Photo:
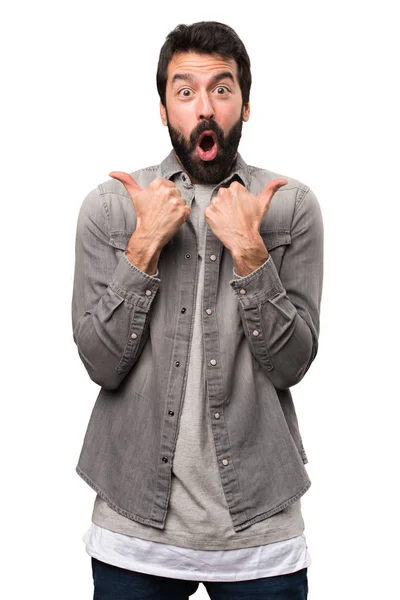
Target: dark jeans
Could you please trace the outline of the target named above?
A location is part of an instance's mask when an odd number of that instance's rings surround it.
[[[91,557],[94,586],[94,600],[186,600],[196,592],[200,582],[170,578],[146,574],[110,565]],[[223,582],[203,582],[211,600],[306,600],[308,590],[307,567],[293,573],[245,581]]]

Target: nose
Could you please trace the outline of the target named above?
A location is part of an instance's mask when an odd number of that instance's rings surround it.
[[[197,117],[199,120],[206,119],[214,119],[214,109],[210,98],[206,91],[204,92],[198,96],[197,111]]]

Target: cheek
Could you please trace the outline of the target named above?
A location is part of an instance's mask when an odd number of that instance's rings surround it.
[[[183,134],[185,138],[189,138],[192,131],[196,124],[191,122],[192,120],[189,111],[182,108],[179,113],[173,111],[168,113],[170,122],[173,127],[178,130]]]

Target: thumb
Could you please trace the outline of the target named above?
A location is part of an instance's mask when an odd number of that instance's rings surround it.
[[[133,201],[135,195],[143,189],[141,188],[130,174],[123,172],[115,171],[109,172],[109,176],[120,181],[124,185]]]
[[[263,191],[256,197],[260,200],[265,204],[265,208],[267,208],[272,198],[277,190],[288,183],[287,179],[279,178],[270,181],[266,186]]]

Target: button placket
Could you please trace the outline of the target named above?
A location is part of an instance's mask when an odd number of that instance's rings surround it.
[[[205,340],[206,374],[208,384],[208,393],[209,409],[214,425],[212,429],[215,443],[218,448],[218,459],[223,467],[227,467],[231,462],[229,458],[231,449],[225,423],[221,410],[224,400],[224,392],[222,379],[220,371],[220,352],[218,327],[216,309],[216,291],[218,287],[218,281],[219,265],[223,248],[219,247],[217,241],[213,239],[211,235],[207,234],[205,256],[209,257],[205,264],[205,286],[203,300],[204,311],[203,324]],[[221,482],[226,492],[232,491],[226,476],[221,474]]]
[[[179,288],[175,310],[178,317],[171,353],[171,359],[169,371],[165,383],[165,409],[162,422],[161,443],[158,460],[163,463],[158,471],[152,516],[161,518],[166,513],[166,505],[165,501],[171,489],[171,471],[175,448],[174,442],[179,424],[181,405],[183,401],[186,376],[188,365],[186,359],[191,342],[193,325],[195,293],[193,283],[196,279],[198,266],[197,261],[192,259],[197,256],[197,239],[192,225],[189,221],[188,226],[182,227],[176,236],[176,251],[179,255],[179,267],[182,284]],[[190,183],[184,184],[183,180],[179,179],[180,190],[185,200],[190,204],[194,194]]]

